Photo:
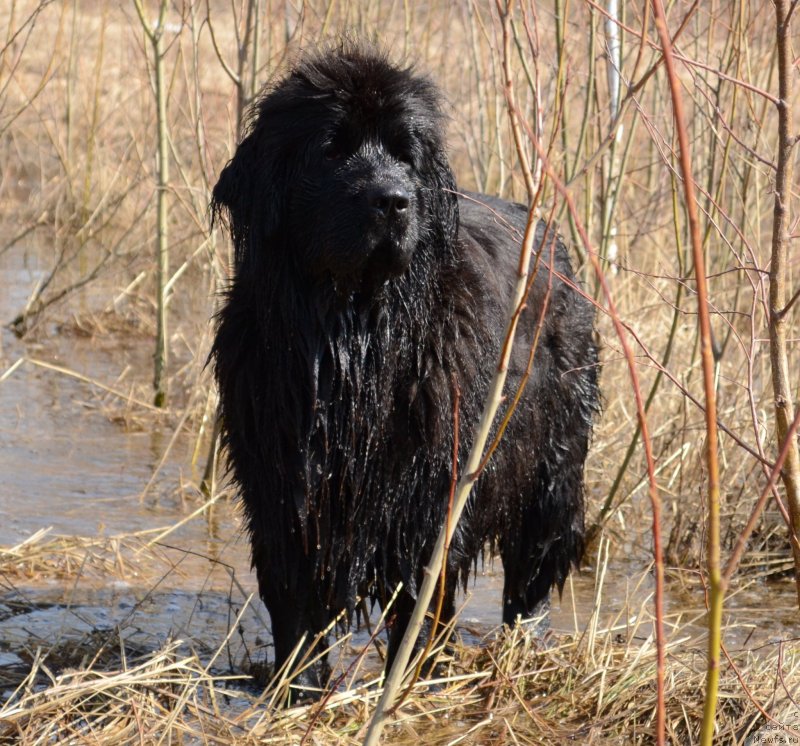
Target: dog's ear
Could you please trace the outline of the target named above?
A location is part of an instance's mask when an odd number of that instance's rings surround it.
[[[240,267],[246,260],[256,258],[250,255],[254,249],[279,229],[283,192],[272,155],[259,146],[260,134],[257,126],[238,146],[233,157],[224,168],[212,193],[211,209],[213,221],[220,218],[226,219],[234,243],[236,264]]]
[[[233,158],[226,164],[212,193],[212,201],[211,205],[213,218],[228,217],[233,231],[235,225],[249,219],[250,207],[249,203],[252,198],[252,191],[256,167],[256,148],[253,134],[250,134],[239,144]]]
[[[455,179],[442,146],[438,145],[430,150],[423,167],[426,182],[430,185],[431,189],[430,203],[429,207],[432,218],[431,223],[435,231],[440,234],[441,246],[452,246],[455,242],[458,225],[458,205]]]

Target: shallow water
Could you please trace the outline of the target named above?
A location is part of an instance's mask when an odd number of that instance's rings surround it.
[[[0,383],[0,546],[13,546],[45,527],[54,535],[109,536],[169,527],[186,518],[203,503],[195,489],[178,489],[183,482],[199,479],[189,465],[192,442],[179,441],[144,500],[140,496],[162,458],[173,431],[150,417],[145,431],[110,420],[103,393],[91,385],[64,374],[25,363]],[[90,574],[77,580],[0,579],[0,668],[24,666],[32,649],[122,629],[126,644],[143,651],[156,649],[168,639],[184,639],[188,647],[211,656],[256,588],[235,504],[224,499],[209,513],[193,518],[161,540],[158,561],[146,572],[131,571],[116,581]],[[5,328],[0,339],[0,375],[23,356],[35,357],[124,390],[131,370],[144,381],[150,365],[150,341],[144,338],[90,338],[65,334],[54,328],[34,340],[19,341]],[[736,595],[729,605],[740,607],[741,639],[745,641],[763,616],[766,600],[770,607],[770,636],[790,637],[799,635],[790,582]],[[502,578],[498,563],[483,568],[469,590],[458,626],[469,639],[479,639],[499,622]],[[18,313],[41,273],[36,256],[19,251],[0,256],[0,320],[4,324]],[[650,594],[648,577],[639,584],[647,560],[610,566],[603,591],[603,608],[620,611],[621,630]],[[257,598],[252,599],[218,666],[240,672],[248,659],[262,659],[269,642],[264,622],[266,615]],[[569,632],[583,629],[594,603],[594,577],[591,570],[573,576],[561,601],[555,600],[551,619],[554,630]],[[668,600],[671,613],[702,619],[696,599],[685,599],[674,593]],[[635,629],[636,637],[649,635],[649,626]],[[361,631],[355,641],[365,642],[367,633]]]

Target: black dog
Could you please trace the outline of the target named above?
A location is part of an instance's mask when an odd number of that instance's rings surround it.
[[[465,460],[499,351],[527,213],[521,206],[481,195],[458,194],[442,143],[443,118],[434,84],[370,50],[347,46],[306,59],[255,104],[249,130],[213,191],[213,211],[227,217],[235,246],[235,273],[219,323],[213,352],[226,442],[233,474],[242,494],[260,592],[271,617],[277,667],[284,663],[305,633],[307,643],[344,610],[348,619],[359,593],[384,603],[402,580],[389,646],[390,660],[403,636],[424,568],[445,515],[451,478],[455,392],[460,391],[460,462]],[[449,552],[444,618],[454,614],[454,595],[487,546],[500,554],[505,572],[503,621],[532,616],[580,558],[583,545],[583,468],[598,399],[592,307],[575,288],[566,250],[540,223],[536,234],[540,264],[529,294],[509,372],[508,392],[516,392],[541,323],[530,379],[500,445],[479,480]],[[323,687],[330,670],[323,662],[306,671],[302,684]]]

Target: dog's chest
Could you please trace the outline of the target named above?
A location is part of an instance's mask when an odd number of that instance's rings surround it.
[[[418,330],[386,322],[368,324],[356,318],[344,318],[326,334],[317,339],[306,372],[309,380],[306,424],[300,446],[308,487],[312,492],[323,488],[323,482],[334,482],[358,493],[368,472],[383,481],[399,475],[381,474],[390,464],[393,472],[399,463],[412,463],[421,449],[439,451],[440,439],[451,437],[452,416],[451,387],[442,351]]]

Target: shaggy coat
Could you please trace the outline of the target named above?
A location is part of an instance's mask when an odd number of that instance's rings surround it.
[[[212,353],[220,392],[223,430],[233,476],[240,490],[261,594],[271,616],[277,666],[283,665],[304,633],[309,641],[343,610],[348,618],[360,594],[384,603],[402,580],[390,641],[390,658],[402,637],[427,560],[444,519],[451,480],[455,391],[460,392],[460,464],[465,461],[504,335],[505,310],[513,286],[527,211],[521,206],[482,195],[458,192],[445,153],[438,91],[427,79],[356,46],[308,57],[255,103],[248,132],[214,188],[213,209],[227,220],[235,247],[235,266]],[[444,618],[453,615],[456,583],[465,581],[486,546],[501,556],[504,570],[503,621],[533,615],[581,556],[584,536],[583,469],[597,405],[597,353],[593,338],[593,308],[576,287],[565,246],[540,223],[535,237],[540,259],[521,319],[507,384],[509,402],[519,385],[540,325],[530,377],[500,445],[476,485],[449,552]],[[305,672],[304,685],[324,686],[328,670],[324,662]]]

